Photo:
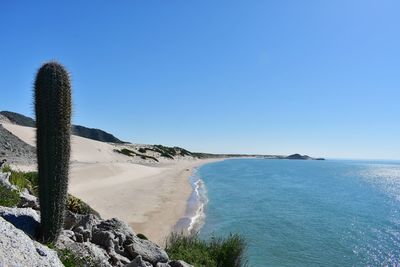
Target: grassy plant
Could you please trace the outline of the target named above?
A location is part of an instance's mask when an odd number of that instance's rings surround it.
[[[0,206],[13,207],[17,206],[20,201],[19,193],[15,191],[11,190],[6,187],[2,185],[0,185]]]
[[[235,267],[246,266],[246,262],[244,256],[246,245],[244,239],[240,236],[236,234],[232,234],[225,238],[219,238],[213,237],[208,241],[200,239],[197,235],[187,236],[174,233],[167,240],[166,250],[171,259],[181,259],[197,267],[205,266],[210,267]]]
[[[15,185],[21,192],[24,188],[28,189],[33,195],[37,196],[38,194],[38,176],[37,172],[28,172],[16,171],[12,169],[9,165],[4,165],[2,171],[3,173],[7,172],[11,174],[9,179],[11,184]]]
[[[38,177],[37,172],[27,172],[15,171],[11,171],[10,182],[11,183],[16,186],[19,190],[28,189],[33,195],[37,196],[38,194]]]
[[[3,165],[2,170],[3,173],[10,172],[12,171],[10,166],[8,164],[4,164],[6,165]]]

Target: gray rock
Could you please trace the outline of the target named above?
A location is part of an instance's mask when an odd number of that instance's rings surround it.
[[[44,267],[63,267],[63,265],[59,259],[56,252],[37,242],[32,240],[22,231],[18,229],[10,223],[1,218],[0,219],[0,266],[21,266]]]
[[[128,238],[134,236],[136,236],[136,233],[130,228],[128,224],[127,224],[123,221],[116,218],[112,218],[112,219],[101,221],[101,223],[95,226],[98,228],[104,231],[111,231],[115,233],[119,233],[119,235],[122,235]]]
[[[18,188],[14,185],[11,184],[9,180],[10,174],[11,173],[0,173],[0,185],[1,185],[11,190],[19,191],[18,190]]]
[[[0,124],[0,153],[1,157],[5,157],[8,163],[13,164],[34,164],[36,161],[36,152],[35,148],[27,144],[7,130]]]
[[[132,240],[136,238],[135,234],[129,226],[124,222],[115,218],[110,219],[102,221],[97,225],[92,228],[92,237],[91,242],[99,245],[105,248],[109,252],[114,251],[119,254],[125,257],[129,257],[131,255],[125,251],[125,244],[134,242]]]
[[[21,201],[20,202],[18,206],[18,207],[23,208],[32,208],[36,210],[39,210],[39,202],[36,196],[31,195],[27,189],[25,188],[20,194]]]
[[[111,258],[110,261],[113,266],[121,266],[121,267],[126,265],[127,264],[131,262],[130,259],[119,254],[114,251],[108,254],[110,257]]]
[[[91,242],[98,245],[103,247],[104,248],[109,252],[114,250],[115,246],[118,246],[118,241],[114,234],[112,232],[108,231],[102,231],[102,230],[95,227],[92,232],[92,238]]]
[[[70,212],[72,211],[66,210],[65,212],[64,219],[64,223],[63,228],[67,230],[72,230],[73,228],[79,221],[82,217],[82,215],[77,214]]]
[[[62,230],[60,234],[60,236],[64,236],[72,240],[73,241],[75,241],[75,233],[73,231],[69,230]]]
[[[166,252],[157,245],[153,243],[150,241],[141,239],[135,236],[131,241],[131,242],[124,246],[129,253],[134,258],[139,255],[143,257],[143,259],[150,262],[155,265],[156,263],[161,262],[168,262],[169,258]]]
[[[65,213],[64,222],[64,229],[72,230],[75,231],[75,229],[79,227],[83,227],[83,229],[88,229],[86,230],[92,231],[93,226],[98,225],[101,221],[101,219],[96,216],[92,214],[83,215],[79,214],[72,213],[72,212],[67,210]]]
[[[82,226],[78,226],[80,227],[74,228],[74,231],[76,235],[78,234],[82,235],[82,236],[83,241],[81,242],[86,242],[91,240],[92,236],[91,230],[87,229],[83,229],[85,228]]]
[[[170,261],[169,264],[171,267],[194,267],[194,266],[187,263],[181,260],[177,260],[179,261]]]
[[[146,261],[145,262],[139,254],[132,262],[124,266],[127,267],[151,267],[154,266],[150,263]]]
[[[85,215],[79,215],[79,219],[72,229],[74,231],[78,228],[80,227],[91,232],[93,227],[94,226],[98,225],[101,221],[98,217],[92,214],[89,214]]]
[[[67,249],[71,250],[74,254],[88,262],[87,262],[89,266],[94,266],[109,267],[113,266],[109,262],[110,258],[104,250],[94,244],[89,242],[79,243],[73,241],[70,237],[70,232],[73,231],[63,230],[55,245],[59,249]]]
[[[161,262],[157,263],[156,267],[172,267],[167,263],[159,263]]]
[[[37,212],[30,208],[16,208],[0,207],[0,217],[1,217],[12,224],[17,228],[23,231],[31,237],[35,237],[39,228],[40,224],[40,218]]]

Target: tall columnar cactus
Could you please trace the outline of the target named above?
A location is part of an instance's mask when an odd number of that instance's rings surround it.
[[[41,239],[45,242],[52,242],[57,239],[62,228],[64,219],[64,212],[67,196],[70,152],[71,110],[71,85],[69,75],[63,66],[56,62],[50,62],[42,65],[37,74],[34,87],[34,93],[37,133],[37,157],[39,181],[39,196],[41,216]]]

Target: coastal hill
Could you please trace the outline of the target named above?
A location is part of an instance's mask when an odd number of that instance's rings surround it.
[[[134,158],[139,159],[140,163],[149,162],[159,162],[160,160],[168,159],[172,160],[177,157],[185,157],[202,159],[213,158],[228,158],[251,157],[270,159],[280,159],[303,160],[324,160],[324,158],[314,158],[307,155],[293,154],[288,156],[276,155],[243,154],[217,154],[198,152],[192,152],[180,147],[169,147],[161,145],[148,145],[132,144],[120,140],[112,134],[100,129],[89,128],[81,125],[72,125],[72,132],[73,135],[90,139],[97,141],[123,145],[113,151]],[[35,120],[19,113],[8,111],[0,111],[0,123],[14,124],[21,126],[35,128]]]
[[[91,128],[79,125],[72,125],[72,134],[83,137],[95,140],[104,142],[121,143],[125,143],[111,134],[105,131],[99,129]],[[0,116],[7,119],[10,122],[22,126],[31,127],[35,127],[35,120],[31,118],[21,114],[13,112],[7,111],[1,111]]]
[[[307,155],[293,154],[288,156],[287,155],[286,159],[295,160],[326,160],[323,158],[313,158]]]

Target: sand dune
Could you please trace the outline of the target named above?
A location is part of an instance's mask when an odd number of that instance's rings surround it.
[[[69,192],[85,201],[95,209],[105,218],[117,217],[130,223],[135,231],[147,235],[150,239],[161,244],[179,219],[184,216],[188,199],[191,193],[192,189],[188,179],[194,167],[214,160],[185,159],[165,161],[160,163],[154,163],[145,165],[134,163],[130,157],[114,152],[118,146],[72,135],[71,173],[70,177]],[[11,124],[2,124],[6,129],[28,144],[35,145],[35,129]]]

